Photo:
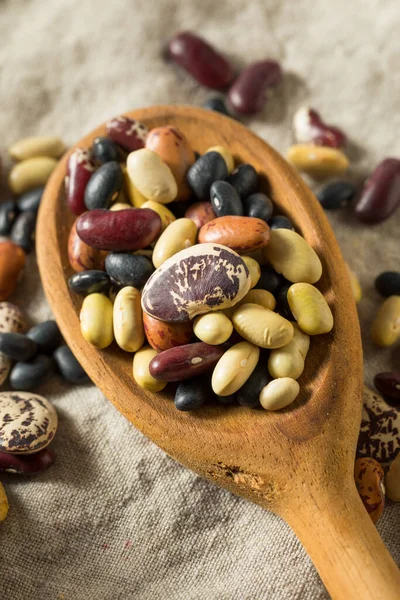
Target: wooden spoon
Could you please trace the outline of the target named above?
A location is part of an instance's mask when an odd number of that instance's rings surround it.
[[[276,151],[238,122],[210,111],[186,106],[158,106],[126,113],[151,128],[171,124],[182,130],[191,142],[194,149],[201,153],[211,146],[221,144],[230,148],[237,161],[252,164],[262,176],[262,187],[269,192],[279,211],[289,216],[298,230],[318,253],[323,263],[323,275],[318,285],[332,308],[335,324],[331,334],[313,337],[304,372],[300,379],[301,394],[291,409],[276,412],[256,411],[241,407],[207,406],[190,414],[175,410],[170,393],[151,394],[136,386],[132,378],[132,356],[114,346],[101,352],[85,342],[80,333],[79,314],[82,299],[68,291],[67,280],[72,273],[67,256],[67,238],[74,217],[66,207],[64,190],[67,156],[62,159],[47,185],[40,209],[37,231],[37,252],[40,271],[46,295],[66,341],[93,381],[125,416],[141,431],[174,458],[195,472],[239,495],[274,512],[287,521],[299,538],[312,559],[332,597],[341,600],[400,600],[400,578],[398,570],[371,521],[357,493],[353,476],[355,451],[361,416],[363,371],[359,323],[346,268],[336,240],[321,207],[301,178]],[[76,146],[89,147],[96,136],[105,135],[104,124],[82,139]]]

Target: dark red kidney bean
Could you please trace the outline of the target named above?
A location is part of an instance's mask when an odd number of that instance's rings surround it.
[[[148,131],[147,127],[141,123],[128,117],[121,115],[107,122],[106,127],[107,133],[112,140],[118,144],[124,149],[130,152],[144,147]]]
[[[95,169],[95,163],[91,160],[88,148],[76,148],[70,155],[67,164],[67,173],[65,181],[67,205],[74,214],[79,215],[86,211],[86,207],[84,201],[85,188]]]
[[[0,333],[0,351],[7,355],[11,359],[19,361],[23,361],[28,360],[36,354],[37,350],[37,344],[32,340],[28,338],[23,334],[17,333],[10,333]]]
[[[283,284],[285,281],[284,277],[276,272],[272,267],[266,266],[260,266],[261,275],[254,289],[262,289],[266,290],[275,295],[278,290]]]
[[[138,289],[142,288],[150,276],[154,271],[154,267],[150,260],[144,256],[125,253],[118,253],[110,252],[107,257],[105,263],[105,269],[114,284],[121,286],[132,286]]]
[[[400,407],[400,372],[385,372],[377,374],[374,378],[374,384],[376,388],[384,397],[388,404],[392,405],[390,406]]]
[[[6,236],[9,234],[18,214],[18,208],[16,203],[12,200],[8,200],[0,204],[0,236]]]
[[[181,411],[189,411],[197,409],[206,403],[209,398],[212,398],[213,394],[208,379],[204,380],[204,377],[194,377],[194,378],[181,382],[177,387],[174,400],[175,407]]]
[[[54,464],[56,456],[53,450],[47,447],[38,452],[26,455],[5,453],[6,452],[0,452],[0,473],[7,473],[28,475],[40,473],[40,472],[44,471]]]
[[[387,158],[380,163],[365,183],[354,209],[358,219],[367,223],[378,223],[388,218],[396,209],[400,204],[400,159],[394,158]]]
[[[178,34],[170,40],[168,48],[169,56],[178,64],[182,66],[201,84],[207,87],[215,89],[224,89],[231,83],[234,77],[234,72],[228,61],[224,58],[207,42],[202,38],[190,32],[183,32]]]
[[[171,348],[161,352],[150,362],[149,369],[150,373],[155,379],[167,381],[182,381],[202,374],[213,368],[227,349],[222,346],[214,346],[202,342],[199,342]]]
[[[340,148],[346,145],[347,139],[343,131],[336,127],[325,123],[317,111],[309,107],[301,107],[295,114],[293,121],[294,134],[297,142],[306,144],[310,143],[335,148]]]
[[[278,85],[282,79],[282,71],[279,63],[273,60],[267,60],[254,63],[242,71],[231,87],[228,96],[231,105],[239,114],[255,114],[261,110],[265,102],[267,89]]]
[[[44,186],[40,186],[26,192],[19,197],[17,201],[17,205],[20,212],[32,212],[37,214],[40,204],[44,190]]]
[[[62,339],[61,333],[55,320],[47,320],[31,328],[26,334],[28,338],[36,342],[39,352],[47,353],[51,352],[61,343]]]
[[[89,211],[78,218],[77,223],[77,232],[82,241],[92,247],[103,250],[125,251],[142,249],[150,245],[161,231],[161,218],[156,212],[150,209],[131,208],[118,211],[111,211],[100,209]]]
[[[90,379],[75,357],[70,349],[67,345],[62,345],[57,348],[53,355],[53,357],[62,376],[71,383],[80,384],[90,382]]]
[[[243,199],[244,214],[247,216],[264,220],[266,223],[271,218],[273,211],[273,204],[268,196],[260,192],[249,195]]]
[[[256,190],[258,182],[258,176],[256,171],[253,166],[246,164],[241,164],[232,172],[226,180],[235,188],[241,198],[243,199],[254,193]]]
[[[212,97],[207,100],[204,104],[204,108],[218,112],[227,116],[232,116],[229,112],[227,107],[223,99],[218,97]]]
[[[212,207],[211,202],[203,201],[205,202],[197,202],[191,205],[184,213],[184,217],[192,220],[199,229],[205,224],[216,218],[216,214],[214,212]]]
[[[277,215],[273,217],[268,221],[268,222],[270,229],[289,229],[293,231],[295,230],[293,225],[291,221],[288,217],[281,215]]]
[[[22,248],[26,253],[30,253],[33,249],[34,245],[36,221],[36,213],[30,212],[23,212],[16,219],[11,230],[10,238],[14,243]]]
[[[17,362],[13,367],[10,373],[9,382],[12,389],[22,391],[32,391],[42,384],[46,382],[54,371],[55,364],[53,358],[48,356],[39,354],[29,361],[25,362]]]
[[[93,159],[97,161],[102,164],[113,161],[117,161],[119,156],[119,151],[118,147],[114,141],[108,137],[97,137],[93,142],[91,151]]]
[[[95,170],[86,186],[84,197],[85,205],[89,210],[95,209],[108,208],[117,197],[124,183],[124,176],[120,164],[115,161],[105,162],[96,172]]]
[[[327,210],[337,210],[346,207],[354,197],[356,193],[356,186],[352,183],[341,181],[336,181],[325,186],[317,193],[317,197],[322,207]]]
[[[380,294],[384,297],[388,297],[392,295],[400,295],[400,272],[388,271],[382,273],[376,278],[375,283],[375,287],[379,294]]]
[[[80,295],[85,296],[92,293],[101,293],[108,294],[111,286],[111,282],[110,278],[106,272],[99,270],[87,270],[76,273],[69,278],[68,285],[70,290]]]
[[[261,391],[272,379],[269,374],[267,366],[267,361],[265,355],[263,352],[256,367],[249,378],[239,390],[236,395],[238,403],[242,406],[253,408],[260,408],[259,395]]]
[[[211,202],[214,212],[218,217],[231,215],[242,216],[243,214],[243,206],[239,195],[235,188],[232,185],[225,181],[215,181],[210,188],[210,194]]]
[[[188,169],[187,178],[188,183],[195,195],[200,200],[209,200],[211,185],[218,180],[223,180],[227,177],[228,173],[226,162],[220,153],[214,151],[208,152],[202,156]]]

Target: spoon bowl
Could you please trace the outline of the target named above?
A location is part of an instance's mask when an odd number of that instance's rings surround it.
[[[64,180],[68,155],[61,160],[47,184],[39,213],[37,231],[37,252],[40,271],[47,298],[66,341],[92,380],[127,419],[171,456],[192,470],[237,494],[277,513],[290,524],[306,547],[333,598],[394,599],[399,597],[400,581],[396,568],[359,499],[353,479],[354,457],[361,416],[363,379],[361,342],[357,313],[346,268],[336,240],[322,209],[310,190],[294,170],[280,155],[248,129],[232,119],[210,111],[186,106],[157,106],[126,113],[150,128],[173,124],[186,135],[195,150],[202,154],[210,146],[223,145],[229,148],[238,163],[251,163],[260,175],[261,188],[270,195],[279,213],[286,214],[321,258],[324,273],[317,285],[332,309],[335,324],[331,333],[312,338],[304,372],[299,380],[301,392],[290,408],[276,412],[258,411],[242,407],[209,405],[191,413],[176,411],[169,391],[153,394],[138,387],[132,379],[132,355],[124,352],[115,345],[99,352],[81,337],[79,321],[81,298],[68,290],[67,280],[73,272],[69,265],[67,251],[68,234],[74,218],[65,203]],[[96,136],[107,134],[104,124],[81,140],[76,146],[89,147]]]

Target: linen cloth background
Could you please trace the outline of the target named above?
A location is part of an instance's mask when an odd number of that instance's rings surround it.
[[[188,27],[201,33],[232,59],[237,67],[265,57],[277,57],[285,70],[285,82],[261,115],[248,122],[251,128],[282,152],[291,144],[291,115],[301,103],[310,103],[351,137],[352,176],[357,180],[386,156],[400,156],[400,87],[398,41],[400,14],[396,0],[281,1],[277,0],[167,0],[112,0],[0,0],[0,143],[3,157],[8,144],[30,134],[58,133],[70,144],[107,118],[132,108],[159,103],[203,103],[211,94],[178,68],[166,65],[161,56],[164,42],[177,31]],[[0,528],[0,596],[2,600],[134,600],[197,600],[324,599],[328,596],[308,557],[288,527],[277,517],[197,477],[171,459],[133,428],[93,386],[74,387],[56,379],[39,391],[55,403],[61,420],[54,445],[58,457],[56,465],[43,475],[30,479],[3,477],[10,503],[9,517]],[[400,212],[382,225],[370,227],[356,223],[349,210],[329,215],[346,258],[358,274],[365,294],[359,308],[365,344],[366,381],[371,384],[374,373],[399,367],[400,348],[376,351],[369,343],[369,325],[380,302],[372,281],[381,270],[398,269]],[[23,281],[11,299],[26,310],[33,323],[51,316],[41,289],[34,257],[30,256]],[[389,503],[378,527],[395,560],[400,561],[400,507]]]

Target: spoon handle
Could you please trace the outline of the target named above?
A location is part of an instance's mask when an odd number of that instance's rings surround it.
[[[310,488],[304,496],[301,490],[296,501],[282,515],[294,531],[304,546],[318,571],[329,593],[334,600],[400,600],[400,572],[383,542],[362,503],[355,486],[354,480],[349,478],[339,489]]]

